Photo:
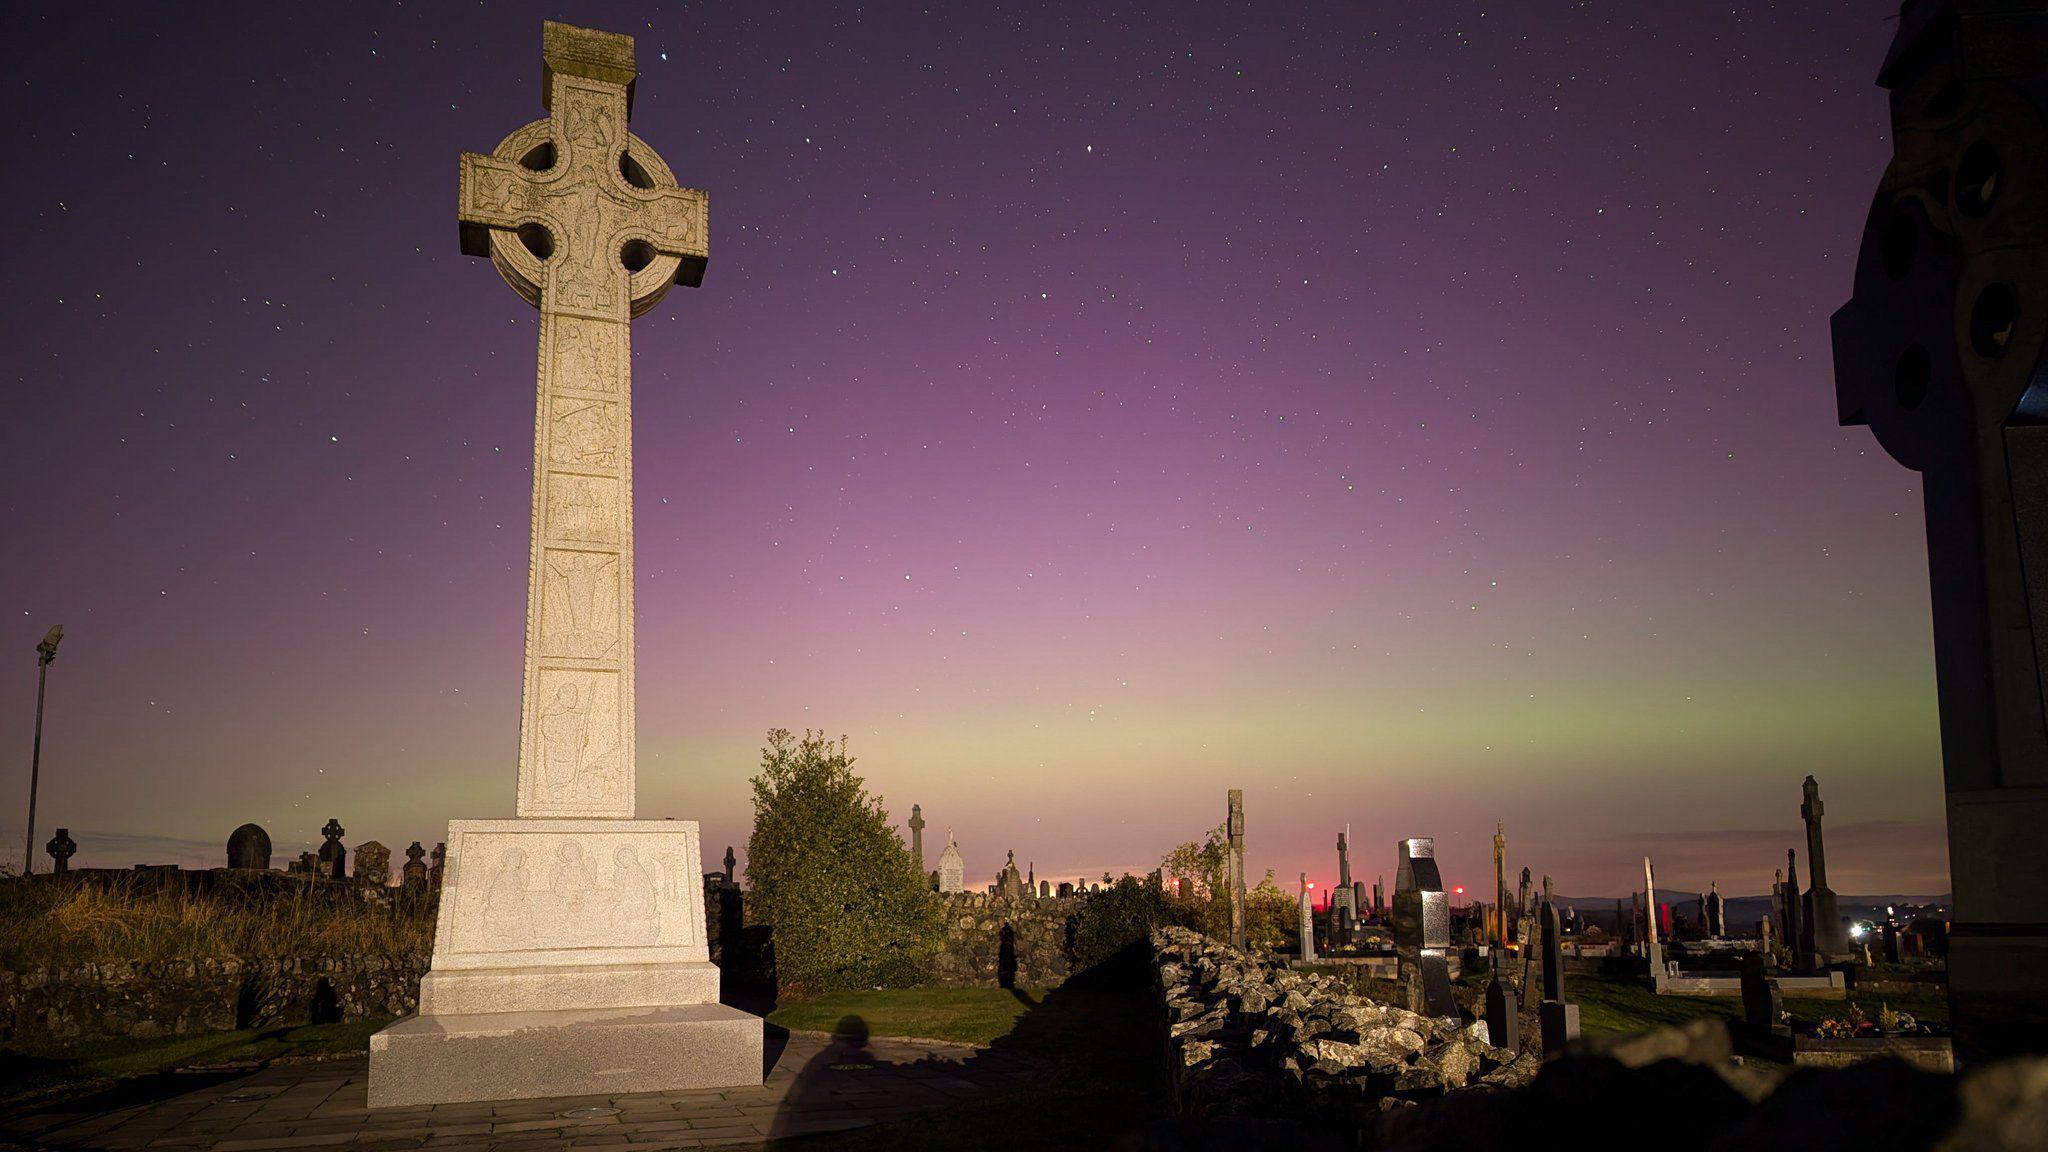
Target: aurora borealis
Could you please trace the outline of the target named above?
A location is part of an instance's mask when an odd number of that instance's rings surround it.
[[[769,726],[841,731],[898,820],[920,802],[937,844],[954,828],[976,878],[1014,851],[1053,880],[1140,869],[1222,819],[1225,788],[1245,788],[1252,873],[1333,875],[1335,832],[1350,825],[1360,875],[1390,874],[1396,836],[1436,835],[1448,882],[1479,883],[1496,819],[1508,822],[1510,858],[1583,895],[1626,893],[1647,850],[1675,888],[1759,893],[1798,834],[1799,778],[1813,772],[1827,792],[1832,887],[1848,895],[1947,887],[1919,489],[1860,429],[1836,429],[1826,317],[1845,298],[1869,191],[1888,154],[1883,95],[1870,81],[1892,32],[1886,4],[1812,4],[1795,13],[1615,3],[1572,8],[1189,5],[842,9],[780,4],[244,7],[196,11],[17,5],[0,15],[7,43],[40,45],[0,87],[15,182],[0,322],[9,356],[0,649],[0,850],[19,851],[35,683],[30,650],[52,622],[68,631],[52,676],[37,838],[71,827],[82,864],[214,863],[235,824],[264,823],[284,860],[338,816],[351,842],[433,843],[448,818],[510,815],[517,745],[535,314],[455,243],[455,160],[537,117],[543,16],[633,33],[641,61],[633,127],[712,200],[710,272],[634,325],[640,814],[702,820],[708,859],[745,840],[755,752]]]

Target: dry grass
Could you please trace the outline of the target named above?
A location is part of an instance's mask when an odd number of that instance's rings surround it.
[[[15,971],[114,963],[137,964],[235,958],[313,958],[347,955],[399,955],[429,951],[434,919],[423,911],[389,909],[301,886],[271,891],[229,890],[208,895],[138,880],[102,885],[0,882],[0,967]]]

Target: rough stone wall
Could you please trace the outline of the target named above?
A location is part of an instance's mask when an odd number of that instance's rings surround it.
[[[1165,1015],[1167,1055],[1179,1113],[1197,1119],[1286,1120],[1313,1114],[1341,1121],[1368,1109],[1400,1107],[1470,1085],[1517,1086],[1534,1078],[1539,1058],[1488,1046],[1483,1023],[1425,1017],[1355,995],[1341,979],[1296,972],[1180,927],[1164,927],[1151,935],[1155,976]]]
[[[945,894],[946,942],[933,967],[932,983],[950,987],[1002,987],[1006,977],[1014,987],[1054,987],[1064,982],[1072,972],[1072,924],[1082,908],[1080,898],[1037,898],[1009,899],[984,893]]]
[[[403,1015],[417,1008],[419,982],[430,957],[420,954],[407,956],[347,957],[324,960],[205,960],[141,964],[83,965],[72,969],[0,973],[0,1043],[17,1039],[71,1041],[130,1036],[141,1037]]]

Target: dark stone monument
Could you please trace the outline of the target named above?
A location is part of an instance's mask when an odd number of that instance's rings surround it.
[[[46,852],[53,860],[52,873],[57,874],[69,872],[69,860],[76,853],[77,845],[69,835],[67,828],[58,828],[53,838],[46,843]]]
[[[271,867],[272,843],[266,831],[255,823],[246,823],[233,830],[227,844],[227,867],[238,869],[267,870]]]
[[[324,879],[346,879],[345,870],[347,851],[341,842],[345,830],[336,819],[330,818],[322,829],[323,842],[318,850],[318,863],[317,874]]]
[[[1397,841],[1398,862],[1393,913],[1401,974],[1408,988],[1409,1010],[1435,1017],[1460,1016],[1448,973],[1449,905],[1434,855],[1433,838],[1421,837]]]
[[[1502,979],[1502,968],[1505,962],[1504,954],[1498,946],[1489,950],[1489,981],[1485,990],[1484,1017],[1488,1031],[1488,1043],[1495,1047],[1518,1051],[1520,1047],[1520,1003],[1516,994]]]
[[[1811,945],[1807,950],[1828,961],[1846,960],[1853,952],[1837,907],[1836,896],[1827,883],[1822,828],[1823,807],[1815,778],[1809,774],[1804,780],[1801,813],[1807,832],[1809,880],[1804,912]]]
[[[1337,845],[1339,880],[1330,893],[1331,909],[1329,931],[1329,941],[1332,947],[1347,945],[1352,942],[1357,910],[1351,881],[1347,830],[1338,834]]]
[[[736,855],[733,846],[728,846],[723,856],[723,882],[725,887],[733,887],[736,882]]]
[[[1810,971],[1812,967],[1810,950],[1807,946],[1811,939],[1805,930],[1802,903],[1797,875],[1796,849],[1788,849],[1785,887],[1783,893],[1786,915],[1784,942],[1792,957],[1792,969],[1797,972]]]
[[[911,853],[919,872],[925,872],[924,855],[922,841],[922,833],[926,823],[921,814],[921,805],[913,804],[912,812],[906,824],[911,834]]]
[[[380,889],[388,886],[390,881],[390,850],[375,840],[363,843],[356,849],[354,877],[356,882],[365,886]]]
[[[1727,934],[1725,915],[1725,903],[1718,891],[1718,881],[1711,883],[1709,892],[1701,897],[1703,930],[1704,934],[1710,938],[1717,939],[1725,938]]]
[[[404,851],[407,859],[401,870],[402,880],[401,884],[403,895],[415,899],[424,898],[428,891],[428,868],[424,861],[426,851],[420,841],[415,841]]]
[[[1373,886],[1372,912],[1376,919],[1384,918],[1385,912],[1384,876],[1379,876]]]
[[[1008,852],[1005,866],[999,872],[995,887],[996,894],[1005,899],[1014,900],[1021,899],[1025,895],[1024,882],[1014,862],[1014,850]]]
[[[1769,962],[1761,952],[1752,952],[1745,957],[1741,977],[1741,989],[1747,1026],[1756,1037],[1790,1038],[1790,1028],[1783,1021],[1782,993],[1776,981],[1771,978]]]
[[[1887,920],[1881,927],[1882,949],[1882,958],[1885,963],[1896,964],[1901,961],[1900,942],[1900,934],[1896,924]]]
[[[1546,1058],[1562,1054],[1569,1042],[1580,1035],[1579,1006],[1565,1001],[1562,949],[1562,928],[1555,905],[1546,898],[1540,909],[1541,929],[1543,999],[1539,1007],[1540,1045]]]
[[[1531,871],[1527,866],[1521,870],[1514,912],[1517,920],[1534,914],[1535,910],[1531,902],[1531,894],[1532,880]]]
[[[1960,1061],[2007,1053],[2048,1051],[2048,835],[2048,618],[2048,377],[2042,370],[2048,287],[2041,214],[2041,159],[2048,151],[2048,16],[2038,8],[1975,0],[1905,4],[1877,81],[1888,93],[1894,151],[1866,220],[1851,298],[1832,318],[1839,422],[1867,425],[1891,457],[1922,475],[1953,895],[1948,976],[1956,1055]]]
[[[1246,899],[1244,866],[1245,830],[1242,790],[1230,789],[1227,796],[1227,816],[1226,827],[1228,838],[1227,872],[1226,881],[1228,891],[1230,943],[1232,947],[1242,950],[1246,945]]]
[[[1061,882],[1057,887],[1056,891],[1058,898],[1063,899],[1071,898],[1075,893],[1074,885],[1068,882]],[[1183,879],[1183,886],[1187,882]]]
[[[447,850],[445,842],[438,842],[430,854],[429,885],[430,892],[437,894],[441,891],[443,883]]]

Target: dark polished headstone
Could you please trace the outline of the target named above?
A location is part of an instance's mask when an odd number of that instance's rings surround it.
[[[1395,939],[1403,978],[1409,988],[1409,1010],[1432,1016],[1459,1016],[1448,972],[1449,904],[1434,854],[1433,837],[1419,837],[1397,841],[1398,860],[1394,904]]]
[[[227,864],[229,868],[265,870],[271,868],[272,844],[270,837],[262,827],[253,823],[245,823],[232,832],[227,843]]]
[[[347,850],[340,841],[345,831],[336,818],[330,818],[322,829],[323,841],[318,850],[319,874],[322,878],[341,879],[346,878],[346,862]]]

